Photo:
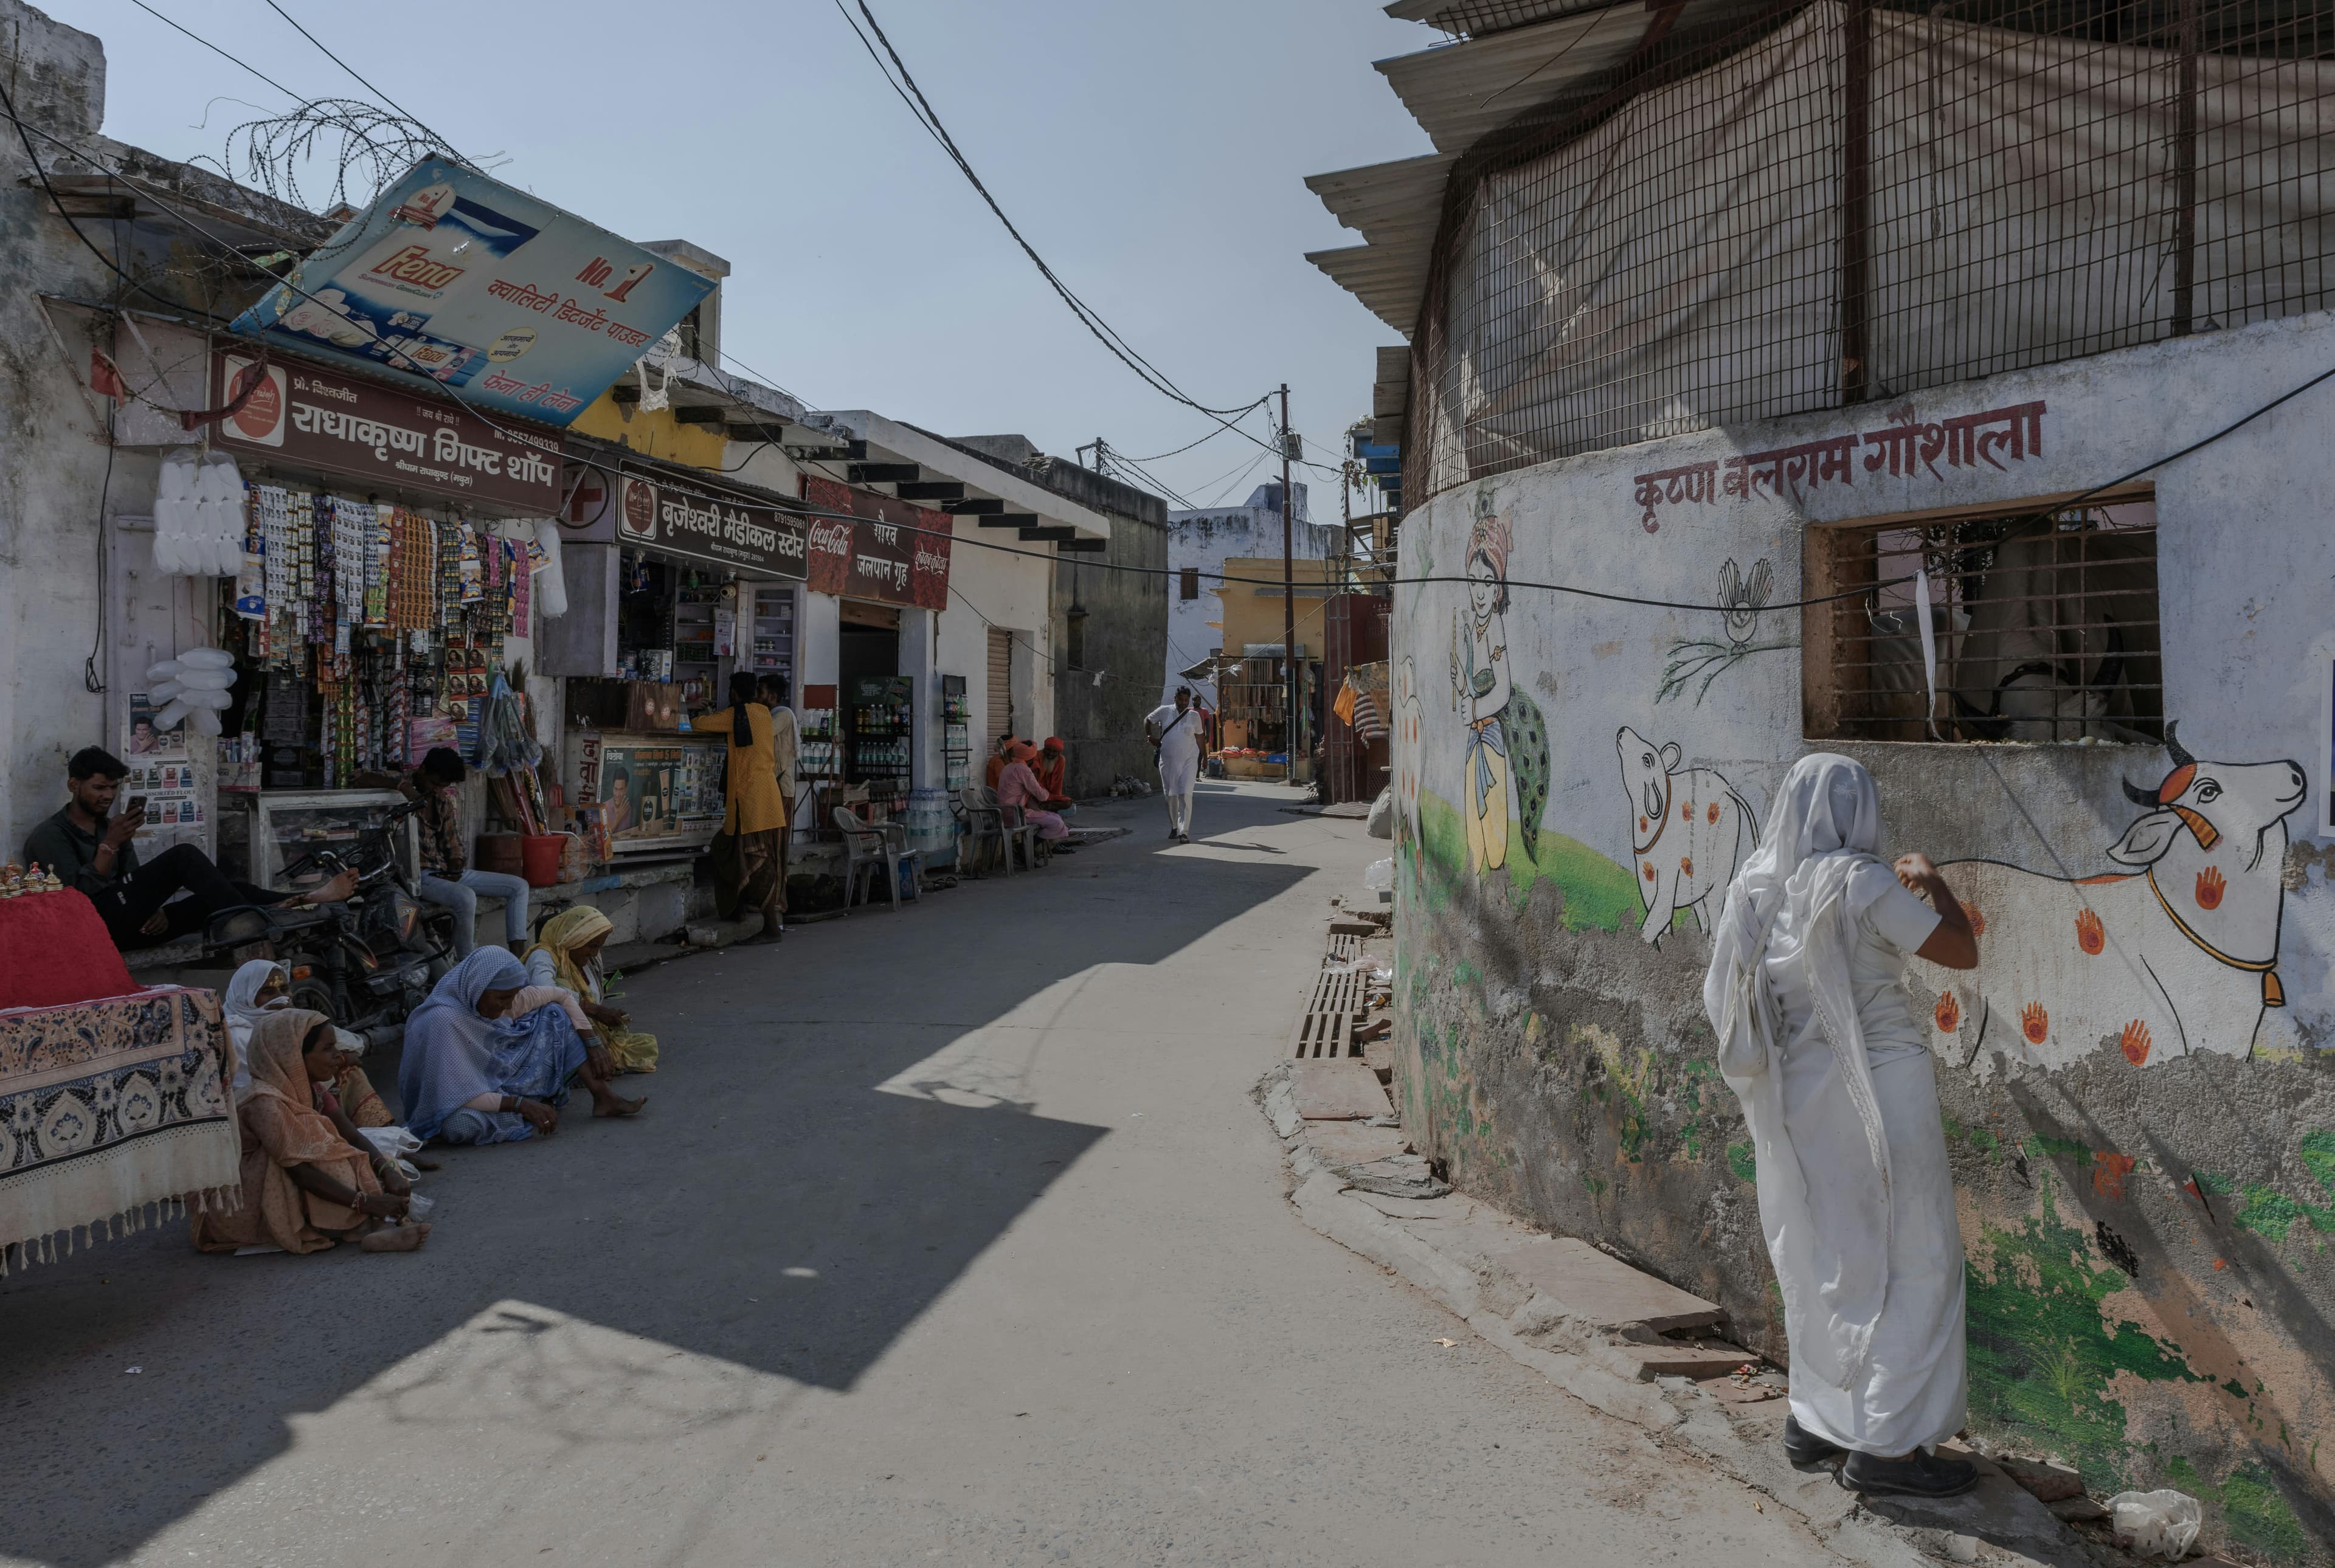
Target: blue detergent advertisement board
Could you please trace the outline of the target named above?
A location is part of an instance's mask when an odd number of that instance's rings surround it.
[[[431,159],[415,166],[232,324],[235,331],[372,369],[417,375],[456,390],[465,403],[565,427],[712,290],[712,281],[529,196],[452,163]]]

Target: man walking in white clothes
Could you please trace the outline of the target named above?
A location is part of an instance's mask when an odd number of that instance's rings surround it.
[[[1193,799],[1202,744],[1201,717],[1192,705],[1192,692],[1188,686],[1179,686],[1172,705],[1163,704],[1146,716],[1146,731],[1158,749],[1158,765],[1169,820],[1168,837],[1173,840],[1188,844]]]

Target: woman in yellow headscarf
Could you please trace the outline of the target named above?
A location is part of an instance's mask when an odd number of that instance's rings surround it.
[[[547,922],[525,959],[534,984],[560,987],[575,992],[618,1072],[654,1072],[659,1049],[654,1036],[630,1031],[628,1013],[605,1004],[598,957],[613,927],[609,919],[594,906],[578,905]]]

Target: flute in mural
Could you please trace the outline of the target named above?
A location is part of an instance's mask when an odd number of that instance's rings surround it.
[[[1494,510],[1488,489],[1479,491],[1467,554],[1468,604],[1454,625],[1450,671],[1454,706],[1468,727],[1460,803],[1471,875],[1506,865],[1512,802],[1526,855],[1536,857],[1540,815],[1547,798],[1550,765],[1546,728],[1536,703],[1512,682],[1505,615],[1509,603],[1506,572],[1514,540],[1510,523]]]

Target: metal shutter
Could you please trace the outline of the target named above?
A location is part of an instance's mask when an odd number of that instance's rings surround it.
[[[998,739],[1011,732],[1012,716],[1010,692],[1012,634],[1006,630],[990,628],[987,633],[987,678],[986,695],[989,744],[993,747]]]

